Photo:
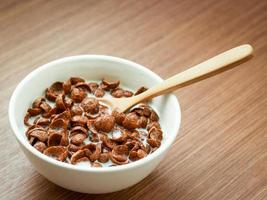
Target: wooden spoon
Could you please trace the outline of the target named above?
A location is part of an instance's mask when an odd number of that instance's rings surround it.
[[[128,98],[114,98],[110,99],[100,98],[99,100],[109,105],[113,110],[115,109],[119,112],[123,112],[135,105],[143,101],[145,101],[160,95],[173,91],[177,89],[183,84],[204,75],[224,67],[228,65],[238,61],[252,54],[253,48],[249,44],[245,44],[234,48],[224,52],[201,63],[173,76],[142,93],[136,96]]]

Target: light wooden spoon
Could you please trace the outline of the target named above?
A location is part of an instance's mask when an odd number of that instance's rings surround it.
[[[115,109],[120,112],[124,112],[131,107],[139,103],[172,91],[178,89],[181,85],[199,77],[224,67],[228,65],[238,61],[252,54],[253,48],[249,44],[245,44],[234,48],[224,52],[203,62],[188,69],[169,78],[161,83],[158,84],[144,92],[136,96],[128,98],[110,98],[112,99],[99,98],[100,101],[109,105],[113,110]]]

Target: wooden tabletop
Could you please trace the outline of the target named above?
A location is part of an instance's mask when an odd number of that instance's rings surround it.
[[[158,0],[136,1],[85,1],[69,1],[59,0],[55,1],[37,0],[28,1],[14,0],[2,1],[0,3],[0,116],[1,123],[0,130],[0,199],[184,199],[193,200],[197,199],[226,200],[239,199],[246,200],[267,199],[267,5],[267,1],[259,0],[239,0],[203,1],[195,0],[181,1]],[[146,66],[164,78],[166,78],[225,50],[244,43],[250,43],[255,49],[253,58],[241,65],[203,81],[179,90],[176,94],[180,102],[182,111],[182,123],[179,135],[165,158],[152,174],[133,187],[114,193],[102,195],[89,195],[68,191],[50,182],[37,173],[20,150],[8,123],[8,103],[12,92],[21,79],[34,69],[45,63],[61,57],[80,54],[104,54],[126,58]]]

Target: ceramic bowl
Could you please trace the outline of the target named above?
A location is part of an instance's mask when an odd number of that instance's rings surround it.
[[[160,123],[164,133],[164,137],[160,148],[143,159],[125,165],[102,168],[96,168],[73,165],[57,161],[41,153],[30,145],[25,135],[26,126],[24,126],[23,119],[27,109],[35,98],[43,95],[44,90],[54,82],[65,80],[72,76],[84,77],[87,80],[100,80],[104,77],[121,80],[122,86],[135,90],[141,86],[151,87],[163,80],[159,76],[143,66],[128,60],[115,57],[100,55],[82,55],[76,56],[68,57],[53,61],[38,68],[26,76],[18,85],[12,95],[9,106],[9,118],[12,129],[19,144],[22,150],[28,159],[39,173],[54,183],[69,190],[86,193],[108,193],[124,189],[137,183],[149,175],[162,160],[174,141],[178,133],[181,119],[181,114],[179,104],[177,98],[172,94],[162,96],[153,99],[152,106],[158,113],[160,117]]]

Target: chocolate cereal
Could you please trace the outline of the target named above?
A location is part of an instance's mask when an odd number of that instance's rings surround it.
[[[24,118],[24,123],[27,128],[25,133],[30,144],[40,152],[59,161],[75,165],[83,164],[88,167],[110,167],[118,165],[122,165],[139,160],[147,156],[160,147],[163,136],[163,132],[160,125],[158,113],[150,107],[147,102],[139,104],[125,113],[120,113],[115,110],[111,111],[109,107],[97,99],[101,97],[106,98],[128,98],[134,95],[138,95],[147,90],[147,87],[140,87],[136,92],[121,88],[119,80],[111,81],[105,78],[100,82],[88,82],[84,79],[79,77],[72,77],[67,80],[55,82],[44,91],[44,95],[35,99],[30,107],[28,108]]]

